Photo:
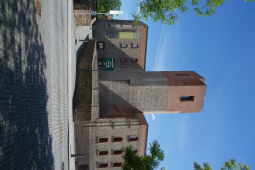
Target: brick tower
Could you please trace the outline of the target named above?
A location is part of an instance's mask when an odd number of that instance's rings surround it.
[[[126,71],[120,72],[111,72],[103,73],[100,82],[100,105],[101,109],[100,111],[102,116],[108,116],[116,112],[116,107],[119,109],[132,109],[137,112],[152,113],[178,113],[199,112],[203,108],[205,92],[206,92],[206,85],[203,77],[192,71],[153,71],[155,72],[139,71],[134,72]]]

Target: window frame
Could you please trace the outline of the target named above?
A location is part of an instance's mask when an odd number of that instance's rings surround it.
[[[131,47],[132,49],[136,49],[139,48],[139,44],[137,43],[131,43]],[[137,46],[134,46],[135,45]]]
[[[109,151],[107,150],[97,150],[97,155],[100,156],[105,156],[109,154]],[[104,153],[105,151],[106,153],[107,154]],[[101,153],[101,154],[100,155],[100,153]],[[103,153],[103,154],[102,155],[102,153]]]
[[[131,63],[137,63],[138,62],[138,58],[131,58]]]
[[[117,136],[112,136],[112,142],[116,143],[117,142],[123,142],[124,138],[123,140],[123,137]],[[121,140],[116,140],[116,139],[120,139]]]
[[[100,49],[104,50],[105,48],[105,43],[103,41],[99,41],[98,43],[97,41],[97,48]],[[102,49],[101,47],[102,45]]]
[[[127,137],[129,143],[130,142],[137,142],[139,140],[138,136],[134,135],[130,135]]]
[[[183,102],[190,101],[194,101],[195,96],[180,96],[180,101]]]
[[[123,163],[121,162],[111,162],[111,167],[122,167],[123,165]],[[116,164],[119,166],[114,166]]]
[[[106,162],[97,162],[97,168],[108,168],[109,166],[110,165]],[[99,166],[103,165],[102,166],[102,167]],[[105,165],[107,166],[104,166]]]
[[[116,148],[116,150],[112,150],[112,155],[122,155],[123,154],[123,150],[121,149],[117,150]],[[115,154],[115,152],[116,152],[116,153]]]
[[[109,140],[108,137],[97,137],[96,140],[97,143],[108,143]],[[106,141],[100,141],[100,139],[106,139]]]
[[[120,48],[128,48],[128,44],[124,43],[120,43]]]

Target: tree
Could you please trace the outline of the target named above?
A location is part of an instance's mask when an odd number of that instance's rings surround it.
[[[157,141],[153,141],[150,145],[150,154],[145,156],[140,156],[136,154],[133,152],[133,148],[131,146],[125,149],[125,153],[124,158],[125,161],[123,167],[124,170],[152,170],[158,167],[161,160],[162,162],[164,158],[164,153],[160,148],[160,146],[158,142]]]
[[[178,17],[177,13],[184,12],[185,12],[189,9],[193,10],[198,16],[209,16],[215,13],[216,9],[222,5],[224,5],[223,4],[225,0],[189,0],[191,1],[183,0],[140,0],[139,2],[140,12],[138,13],[133,14],[135,22],[138,23],[138,21],[143,19],[146,20],[150,17],[155,21],[160,21],[164,24],[171,25],[175,23]],[[246,2],[250,2],[255,0],[243,0]]]
[[[199,165],[199,164],[195,162],[194,165],[194,169],[197,170],[212,170],[212,169],[210,165],[208,163],[204,162],[203,165]]]
[[[121,2],[121,0],[98,0],[97,7],[97,12],[105,13],[110,11],[111,10],[120,10]]]
[[[224,163],[224,166],[220,169],[223,170],[250,170],[249,166],[248,165],[244,165],[241,163],[236,163],[238,162],[234,159],[229,159],[228,161]]]
[[[249,166],[247,165],[245,165],[241,163],[236,163],[238,162],[234,159],[229,159],[228,161],[224,163],[223,168],[222,166],[221,170],[250,170]],[[212,170],[212,169],[209,163],[204,162],[202,166],[195,162],[194,165],[194,170]]]

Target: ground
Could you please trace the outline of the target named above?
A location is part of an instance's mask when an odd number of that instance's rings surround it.
[[[69,125],[69,118],[70,94],[74,85],[74,78],[69,75],[75,75],[75,69],[76,57],[75,50],[71,50],[73,58],[69,59],[68,50],[68,6],[67,1],[57,0],[52,1],[44,0],[36,0],[36,10],[35,5],[35,0],[0,0],[0,95],[0,169],[17,169],[43,169],[47,170],[54,169],[68,169],[69,155],[68,139]],[[73,61],[74,64],[68,66],[68,61]],[[74,41],[74,35],[70,40]]]

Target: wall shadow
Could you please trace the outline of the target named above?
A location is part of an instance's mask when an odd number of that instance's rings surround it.
[[[46,65],[46,58],[43,45],[37,24],[34,0],[29,0],[25,1],[19,0],[14,0],[10,1],[1,1],[0,4],[0,62],[0,170],[9,170],[16,169],[20,170],[39,169],[43,169],[48,170],[53,169],[54,162],[52,152],[52,140],[49,134],[49,128],[47,106],[48,99],[45,73],[47,68]]]

